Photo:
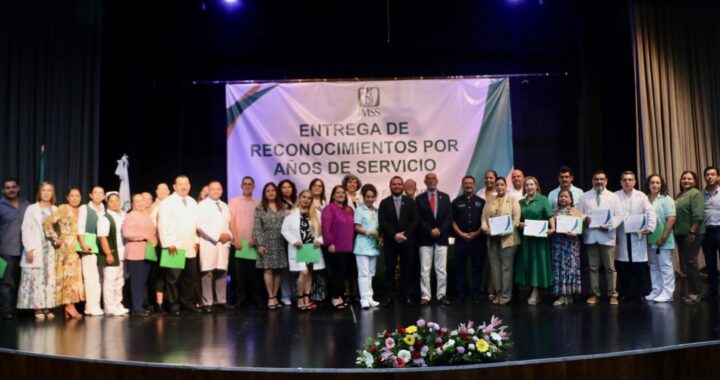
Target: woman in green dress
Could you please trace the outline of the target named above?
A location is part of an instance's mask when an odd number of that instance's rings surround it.
[[[539,288],[547,288],[551,286],[553,281],[552,272],[552,256],[549,239],[545,237],[539,237],[527,236],[523,234],[520,250],[515,262],[515,283],[521,286],[529,286],[533,288],[527,304],[536,305],[538,301]],[[524,179],[523,186],[526,196],[520,200],[521,214],[521,227],[525,226],[525,220],[541,220],[548,221],[547,236],[551,235],[554,231],[554,223],[552,206],[548,198],[542,195],[539,183],[535,177],[529,176]]]

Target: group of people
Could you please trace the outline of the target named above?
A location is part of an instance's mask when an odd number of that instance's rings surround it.
[[[66,193],[66,203],[58,206],[53,184],[42,182],[32,205],[21,197],[17,179],[4,179],[0,211],[0,312],[5,319],[14,318],[16,308],[33,310],[36,320],[52,319],[59,305],[67,318],[82,318],[76,305],[84,301],[83,314],[149,317],[153,312],[180,314],[181,309],[210,313],[215,308],[233,309],[249,302],[272,311],[292,304],[293,298],[300,311],[311,311],[326,302],[336,309],[345,309],[352,300],[366,308],[391,305],[398,282],[403,302],[409,305],[448,304],[448,251],[454,245],[455,302],[464,302],[467,296],[480,303],[486,295],[492,304],[507,305],[519,287],[531,289],[528,304],[539,304],[541,290],[551,288],[557,305],[569,304],[582,293],[580,249],[584,246],[590,278],[588,304],[598,303],[600,295],[599,267],[603,265],[610,305],[624,300],[670,302],[676,286],[671,252],[678,247],[682,272],[688,276],[684,302],[692,304],[702,299],[697,258],[701,245],[707,262],[709,287],[705,297],[716,297],[718,289],[717,253],[720,246],[720,196],[718,192],[718,168],[708,166],[703,173],[705,185],[702,189],[695,173],[687,170],[680,177],[680,191],[673,200],[661,175],[648,176],[644,193],[636,189],[637,179],[633,171],[622,172],[619,191],[607,191],[608,176],[601,170],[592,175],[592,189],[584,192],[573,185],[573,171],[563,166],[558,172],[558,187],[543,196],[539,181],[515,168],[509,182],[490,169],[484,176],[485,187],[478,191],[473,176],[462,177],[462,194],[453,198],[438,189],[439,179],[434,172],[424,176],[425,191],[417,195],[417,183],[395,176],[389,180],[390,196],[380,200],[378,189],[350,173],[326,195],[325,183],[317,177],[301,192],[290,179],[264,184],[260,199],[254,198],[255,183],[253,177],[242,178],[240,195],[224,203],[222,183],[214,181],[204,187],[198,201],[189,196],[191,185],[187,176],[177,176],[171,190],[163,182],[157,186],[155,200],[149,192],[132,195],[132,211],[124,213],[119,194],[96,186],[89,191],[89,203],[82,204],[82,190],[73,188]],[[384,300],[375,301],[372,283],[381,254],[385,269]],[[585,229],[559,229],[562,217],[575,217]],[[547,223],[542,235],[527,233],[536,221]],[[495,221],[508,219],[509,229],[498,232]],[[629,227],[632,216],[643,216],[640,228]],[[228,302],[228,273],[231,279],[234,302]],[[123,288],[129,290],[130,302],[123,301]],[[430,276],[434,270],[436,285],[433,293]],[[483,270],[488,262],[489,276]]]

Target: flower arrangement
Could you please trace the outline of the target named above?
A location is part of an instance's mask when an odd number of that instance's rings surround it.
[[[404,327],[399,327],[392,332],[384,331],[378,334],[376,338],[368,338],[362,349],[357,350],[356,366],[370,368],[390,368],[419,367],[443,365],[474,364],[500,360],[504,358],[512,344],[507,328],[498,317],[492,316],[489,324],[483,323],[475,328],[472,321],[460,324],[458,328],[452,331],[435,323],[419,319],[416,324]]]

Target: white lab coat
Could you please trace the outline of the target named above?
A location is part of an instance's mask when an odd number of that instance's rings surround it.
[[[158,227],[159,237],[163,248],[174,246],[178,249],[186,249],[186,258],[196,258],[195,244],[198,243],[197,230],[197,204],[195,200],[189,196],[185,197],[187,205],[184,205],[180,196],[175,193],[173,193],[160,204],[158,215]]]
[[[611,224],[608,228],[608,231],[604,231],[598,228],[585,228],[583,232],[584,240],[584,244],[599,244],[609,246],[616,246],[616,230],[621,224],[623,220],[623,211],[618,198],[615,194],[606,189],[601,192],[600,199],[600,205],[598,206],[596,200],[596,191],[592,189],[583,194],[582,198],[577,206],[580,212],[585,216],[589,216],[592,210],[599,209],[608,209],[612,211],[613,215]]]
[[[219,242],[220,235],[226,233],[232,235],[229,227],[231,216],[230,211],[227,204],[220,200],[215,201],[208,197],[199,203],[198,208],[198,218],[197,229],[199,237],[200,253],[200,267],[203,272],[209,271],[217,269],[222,270],[228,270],[229,254],[229,249],[231,242],[225,243]]]
[[[291,212],[283,221],[281,232],[283,236],[288,243],[288,258],[290,271],[302,271],[306,269],[306,264],[303,262],[297,262],[297,249],[293,244],[298,241],[302,242],[300,230],[300,223],[301,217],[299,209],[295,208]],[[326,268],[322,254],[320,257],[320,262],[313,264],[313,269],[317,270]],[[315,240],[323,243],[322,236],[315,236]],[[319,211],[317,220],[321,221],[321,215]]]
[[[48,241],[43,224],[44,221],[40,205],[37,202],[27,207],[21,227],[22,241],[24,249],[22,253],[20,266],[27,268],[38,268],[42,266],[44,253],[43,246],[47,244],[51,249],[55,249]],[[28,251],[33,251],[33,261],[29,262],[26,256]],[[54,213],[59,208],[52,206],[50,211]]]
[[[648,224],[646,228],[652,232],[655,230],[657,222],[657,216],[647,196],[643,193],[634,189],[628,196],[622,189],[614,193],[618,198],[625,217],[632,215],[646,215]],[[641,236],[634,232],[631,236],[632,258],[632,262],[648,262],[647,249],[647,237],[644,235]],[[628,253],[627,236],[624,232],[624,224],[617,229],[617,237],[616,260],[625,262],[629,261]]]

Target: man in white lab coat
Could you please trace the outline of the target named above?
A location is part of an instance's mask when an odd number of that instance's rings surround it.
[[[232,238],[230,227],[231,214],[227,204],[220,199],[223,193],[223,188],[220,182],[214,181],[208,185],[209,189],[208,196],[198,204],[198,224],[197,229],[200,240],[200,263],[203,311],[211,313],[213,304],[227,308],[226,297],[226,278],[229,260],[229,249]]]
[[[198,276],[197,253],[198,248],[197,225],[197,202],[188,195],[191,187],[188,177],[181,175],[176,178],[173,187],[174,193],[165,199],[160,205],[158,215],[158,230],[161,243],[163,248],[168,250],[169,254],[176,255],[180,249],[185,250],[186,258],[184,269],[165,269],[165,291],[171,314],[179,316],[181,305],[191,311],[200,312],[197,296],[198,285]],[[179,295],[176,285],[181,278]]]
[[[647,236],[653,232],[656,226],[656,214],[646,194],[634,188],[637,182],[635,174],[631,171],[624,171],[620,179],[622,189],[615,192],[619,200],[625,219],[637,215],[643,215],[645,225],[640,233],[626,233],[624,222],[617,230],[617,243],[615,267],[618,273],[618,291],[622,298],[623,302],[634,300],[644,302],[646,295],[650,293],[651,287],[649,271],[647,247]]]

